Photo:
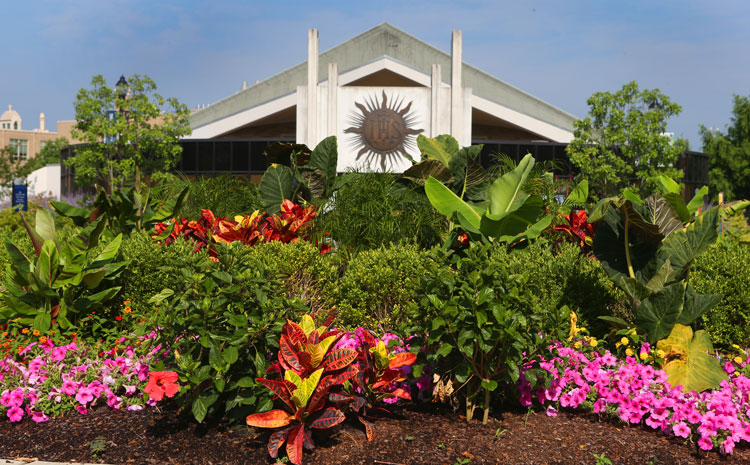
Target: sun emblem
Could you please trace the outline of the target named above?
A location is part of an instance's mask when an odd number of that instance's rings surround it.
[[[352,142],[352,146],[359,151],[356,160],[364,159],[368,164],[379,159],[380,165],[383,170],[403,157],[413,161],[406,151],[416,148],[415,136],[423,131],[423,129],[415,129],[416,117],[411,110],[412,101],[403,106],[405,100],[392,99],[390,105],[384,90],[382,96],[382,101],[379,105],[376,97],[367,99],[365,105],[354,102],[361,113],[355,111],[351,117],[350,122],[353,126],[343,132],[356,135]]]

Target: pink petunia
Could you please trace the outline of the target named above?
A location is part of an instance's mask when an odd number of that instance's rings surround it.
[[[38,411],[32,413],[31,417],[34,422],[39,423],[45,422],[49,420],[49,417],[45,414],[42,412],[38,412]]]
[[[683,422],[679,422],[674,425],[673,426],[673,431],[674,435],[679,437],[686,438],[690,435],[691,431],[691,428],[687,426],[687,424]]]
[[[6,413],[11,422],[19,422],[23,418],[24,412],[22,409],[17,406],[13,406]]]
[[[86,387],[81,387],[76,394],[75,399],[82,405],[86,405],[94,399],[94,395],[90,389]]]
[[[713,448],[713,443],[710,437],[711,436],[702,436],[698,441],[698,445],[702,450],[706,450],[706,451],[714,449]]]
[[[546,411],[546,415],[550,417],[556,417],[558,413],[556,409],[550,405],[550,406],[547,407]]]

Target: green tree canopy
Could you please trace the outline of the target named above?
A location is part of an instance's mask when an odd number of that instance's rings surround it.
[[[574,139],[567,148],[571,161],[588,181],[592,197],[597,198],[612,196],[620,192],[624,187],[632,186],[645,195],[652,192],[655,187],[649,179],[660,174],[678,180],[682,178],[682,172],[676,166],[681,150],[680,145],[673,145],[669,136],[665,134],[668,117],[681,113],[681,106],[673,102],[657,89],[639,90],[638,84],[634,81],[626,84],[618,92],[597,92],[587,100],[590,110],[587,117],[574,123]]]
[[[701,125],[700,129],[703,145],[703,152],[709,155],[710,168],[709,173],[709,191],[714,201],[717,197],[719,192],[723,192],[726,200],[750,199],[750,97],[734,95],[734,104],[730,124],[725,134],[718,130],[712,130]]]
[[[166,99],[157,93],[154,81],[148,77],[135,74],[129,78],[126,85],[117,85],[113,88],[108,87],[102,75],[93,76],[90,89],[81,89],[76,96],[75,107],[77,123],[72,133],[75,137],[85,142],[66,163],[75,169],[75,180],[79,185],[98,184],[109,191],[111,187],[119,185],[133,173],[168,170],[175,165],[181,150],[178,140],[190,132],[188,107],[174,98]]]

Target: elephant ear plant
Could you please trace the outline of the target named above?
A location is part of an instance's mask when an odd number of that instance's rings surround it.
[[[121,287],[112,287],[112,281],[127,267],[128,261],[114,262],[120,247],[122,235],[118,235],[99,248],[99,242],[104,223],[97,219],[69,240],[63,241],[56,236],[53,218],[47,209],[38,209],[36,216],[36,223],[33,229],[23,220],[34,247],[35,256],[29,258],[14,244],[6,238],[5,242],[11,261],[6,267],[6,291],[0,304],[0,322],[18,318],[22,324],[33,324],[33,328],[46,333],[55,321],[63,328],[70,327],[72,315],[94,309],[117,294]],[[94,250],[100,250],[95,256]]]
[[[668,341],[678,338],[676,332],[681,332],[721,299],[721,295],[701,295],[687,283],[688,273],[695,258],[706,250],[717,240],[721,206],[699,213],[706,190],[702,190],[686,205],[679,195],[679,186],[669,178],[659,178],[663,194],[656,193],[643,200],[626,189],[621,196],[603,199],[596,206],[590,220],[599,222],[593,244],[594,252],[612,281],[628,295],[631,301],[637,329],[651,344],[664,339]],[[705,379],[718,380],[721,370],[717,363],[695,364],[696,354],[694,350],[690,360],[680,368],[689,372],[669,381],[674,384],[697,377],[695,373],[709,368],[713,373]],[[710,339],[699,334],[701,344],[690,345],[712,351]],[[617,324],[625,323],[608,316],[606,319]],[[711,386],[700,384],[690,384],[704,389]],[[671,342],[666,345],[676,346]]]
[[[551,222],[552,218],[549,214],[539,219],[543,212],[543,199],[538,195],[529,195],[522,190],[536,162],[531,155],[526,155],[516,168],[497,179],[489,186],[487,193],[488,200],[478,202],[464,201],[465,192],[458,195],[443,183],[431,175],[425,183],[425,191],[433,207],[456,223],[464,230],[485,240],[491,240],[513,244],[523,240],[536,238]]]

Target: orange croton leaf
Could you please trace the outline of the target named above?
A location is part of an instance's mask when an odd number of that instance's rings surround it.
[[[287,426],[294,419],[288,412],[279,409],[275,409],[271,411],[249,415],[246,419],[247,424],[250,426],[265,428],[273,428]]]

